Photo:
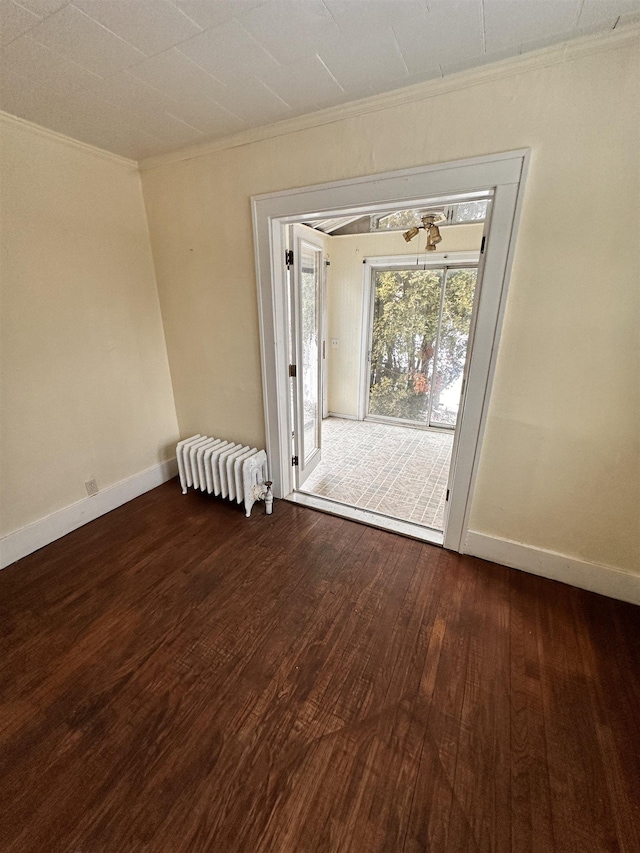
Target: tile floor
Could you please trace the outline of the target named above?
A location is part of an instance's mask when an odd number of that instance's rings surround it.
[[[442,530],[445,497],[453,440],[453,434],[414,429],[407,427],[329,417],[322,422],[322,461],[304,484],[304,491],[327,497],[356,506]]]

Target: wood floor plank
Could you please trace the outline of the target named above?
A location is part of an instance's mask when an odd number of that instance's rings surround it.
[[[148,493],[0,572],[0,773],[3,795],[0,826],[1,853],[122,853],[415,853],[419,851],[493,853],[633,852],[640,848],[639,619],[638,608],[279,501],[270,517],[257,511],[247,520],[240,508],[193,493],[183,497],[174,481]]]
[[[464,629],[469,638],[469,645],[463,698],[460,714],[460,731],[453,784],[453,797],[465,819],[450,821],[446,849],[452,851],[507,850],[511,841],[511,827],[505,816],[509,814],[511,793],[510,648],[509,570],[479,561],[475,597],[484,606],[467,610],[467,618]],[[478,790],[482,791],[482,808],[478,808]]]
[[[625,738],[625,728],[617,720],[627,718],[629,725],[638,727],[638,709],[640,705],[640,677],[636,672],[640,658],[640,637],[633,631],[621,631],[617,619],[611,620],[611,602],[605,602],[603,609],[594,609],[592,596],[583,595],[573,597],[574,616],[577,624],[586,626],[586,630],[578,630],[576,634],[586,673],[597,673],[597,677],[587,678],[590,701],[589,710],[596,733],[611,813],[615,829],[610,842],[611,849],[616,849],[617,839],[624,839],[620,848],[624,853],[640,850],[640,763],[627,761],[627,750],[637,748]],[[639,617],[634,608],[622,606],[619,610],[633,620]],[[610,646],[611,652],[606,663],[598,653],[599,648]],[[616,714],[612,715],[609,710],[612,695],[617,697]],[[635,668],[636,677],[628,678]],[[634,649],[626,648],[633,642]]]
[[[457,799],[454,787],[456,762],[460,738],[461,712],[464,696],[470,637],[467,627],[467,613],[473,606],[477,581],[477,565],[473,561],[451,560],[449,567],[447,593],[442,600],[442,608],[436,615],[437,636],[440,641],[427,658],[420,698],[423,734],[419,768],[404,849],[408,853],[417,853],[424,850],[447,850],[449,834],[462,827],[465,837],[472,837],[468,816]]]
[[[543,699],[554,838],[558,848],[577,853],[602,853],[619,849],[615,836],[609,793],[604,783],[603,757],[600,750],[586,747],[597,743],[597,737],[590,712],[589,682],[590,676],[584,669],[577,643],[576,626],[572,610],[572,601],[579,593],[559,585],[556,594],[559,606],[543,608],[540,626],[542,635]]]
[[[540,663],[538,651],[538,629],[536,616],[540,601],[532,595],[536,585],[534,579],[524,574],[513,573],[510,578],[511,607],[510,612],[510,650],[511,762],[511,829],[512,847],[524,853],[544,853],[555,848],[552,830],[551,807],[544,721]]]

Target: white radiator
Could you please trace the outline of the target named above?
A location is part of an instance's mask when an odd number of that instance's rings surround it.
[[[180,482],[184,495],[190,487],[243,504],[247,518],[256,500],[264,500],[267,514],[272,514],[273,498],[268,477],[266,451],[198,434],[177,443],[176,452]]]

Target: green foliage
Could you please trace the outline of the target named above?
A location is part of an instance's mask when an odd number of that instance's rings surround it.
[[[414,420],[425,420],[431,389],[436,397],[454,383],[463,371],[476,276],[475,269],[451,270],[447,277],[435,376],[433,363],[442,298],[443,270],[416,270],[385,270],[376,274],[369,408],[370,413]]]

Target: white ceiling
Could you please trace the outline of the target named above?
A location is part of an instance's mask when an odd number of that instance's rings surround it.
[[[0,109],[88,143],[136,160],[441,76],[599,30],[607,30],[640,14],[640,0],[73,0],[0,0],[1,43],[0,72],[2,79]]]

